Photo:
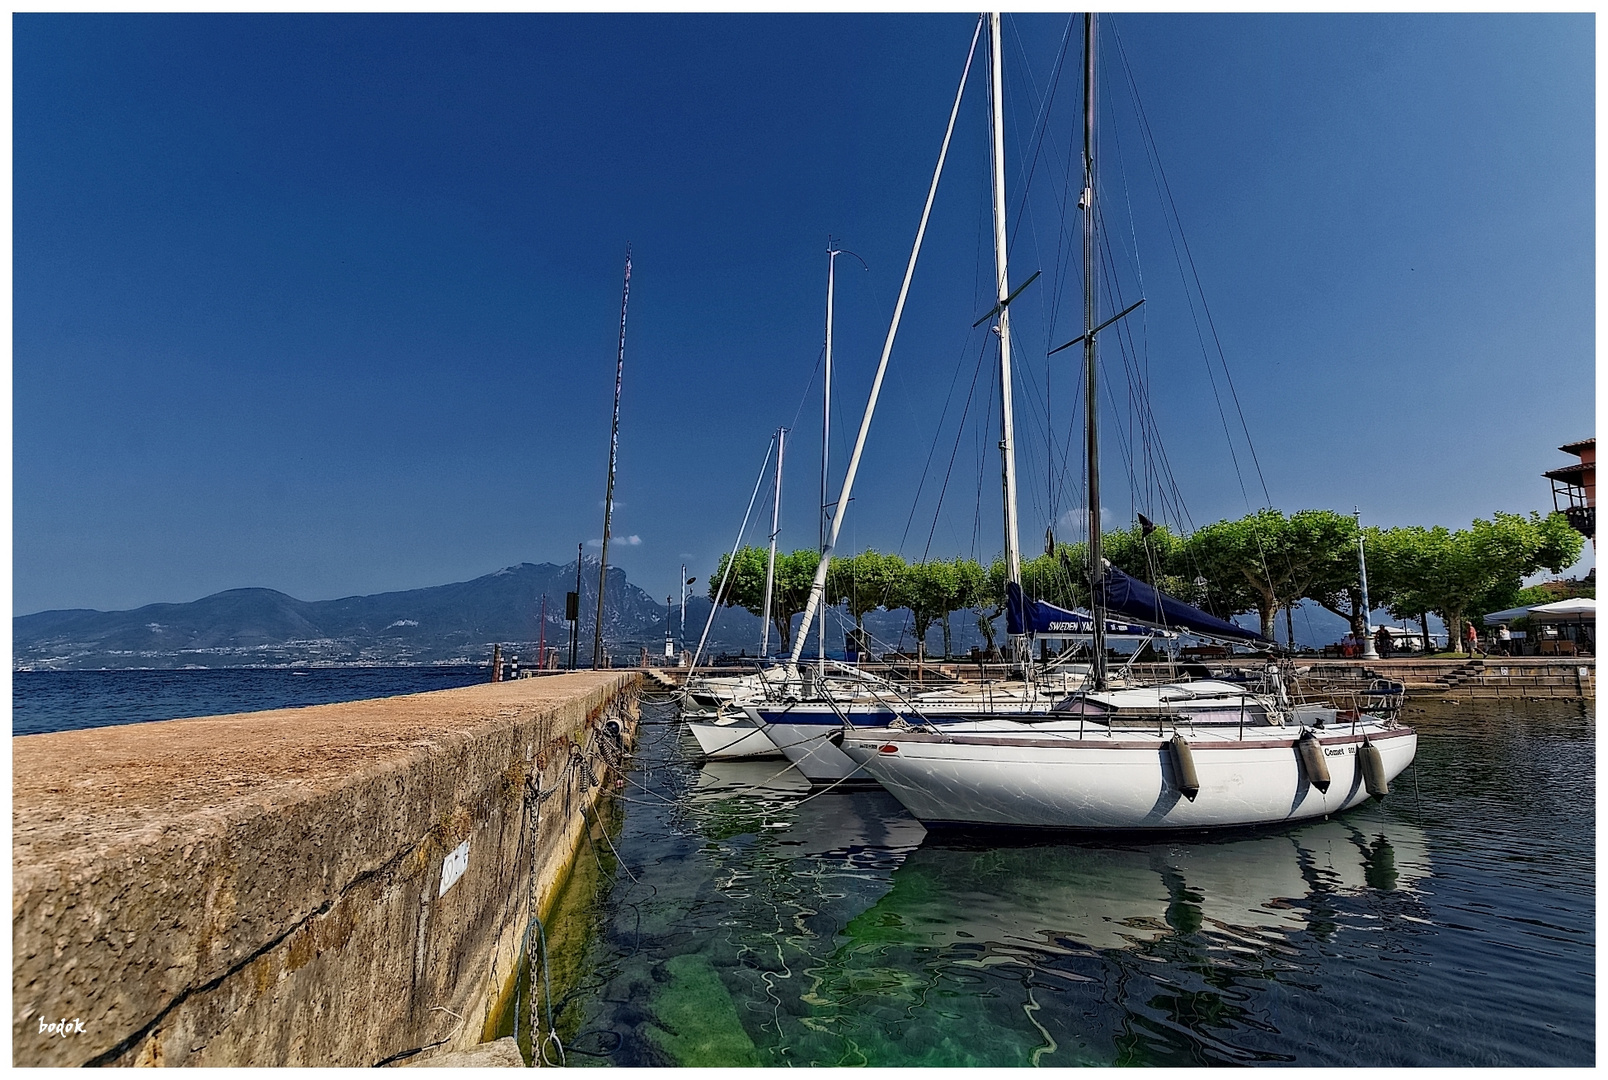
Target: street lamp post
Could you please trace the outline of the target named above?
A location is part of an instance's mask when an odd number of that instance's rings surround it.
[[[1360,523],[1360,509],[1354,507],[1354,516],[1358,526],[1358,546],[1362,617],[1364,631],[1361,657],[1366,660],[1377,660],[1379,657],[1374,645],[1370,618],[1371,612],[1368,595],[1364,537]]]

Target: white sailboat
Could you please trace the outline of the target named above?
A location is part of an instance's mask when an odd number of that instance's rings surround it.
[[[1096,17],[1085,15],[1083,186],[1084,323],[1083,344],[1092,661],[1087,685],[1045,714],[897,719],[884,728],[841,727],[810,747],[810,758],[827,757],[840,772],[849,764],[875,778],[923,822],[1109,830],[1191,829],[1275,823],[1331,814],[1383,795],[1416,754],[1416,734],[1394,717],[1294,699],[1275,667],[1260,686],[1195,681],[1124,690],[1111,687],[1103,644],[1108,611],[1139,621],[1223,637],[1258,637],[1171,598],[1105,564],[1100,547],[1097,333],[1134,309],[1098,321],[1094,135]],[[991,100],[998,333],[1001,353],[1005,542],[1013,647],[1035,614],[1020,590],[1010,392],[1009,292],[1006,260],[1000,17],[990,14]],[[891,328],[833,527],[835,541],[892,340]],[[805,622],[819,601],[827,565],[822,557]]]

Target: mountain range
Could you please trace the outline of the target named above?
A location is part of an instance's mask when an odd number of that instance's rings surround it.
[[[570,625],[565,619],[565,594],[576,587],[576,564],[522,563],[468,581],[420,589],[308,602],[265,587],[228,590],[191,602],[154,604],[127,611],[51,610],[13,619],[13,664],[17,670],[470,663],[487,662],[495,644],[533,664],[542,632],[542,602],[546,598],[545,644],[560,647],[560,664],[567,663]],[[657,656],[663,654],[667,608],[629,581],[623,569],[611,567],[608,576],[603,618],[605,648],[615,663],[636,663],[644,646]],[[723,609],[711,632],[710,651],[746,647],[751,654],[758,639],[758,619],[741,609]],[[581,567],[578,654],[583,666],[589,665],[597,616],[598,561],[586,558]],[[687,606],[688,648],[695,647],[710,608],[709,600],[694,596]],[[671,624],[679,637],[680,609]]]

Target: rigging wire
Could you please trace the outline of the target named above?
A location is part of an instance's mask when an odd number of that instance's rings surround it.
[[[957,427],[956,437],[934,512],[933,521],[923,553],[923,563],[928,559],[942,505],[948,487],[963,434],[967,415],[975,396],[977,381],[980,375],[987,353],[986,345],[980,350],[978,362],[974,371],[972,382],[968,392],[966,404]]]
[[[1227,360],[1182,224],[1182,220],[1160,157],[1160,153],[1115,21],[1109,23],[1118,48],[1118,54],[1134,108],[1142,145],[1150,161],[1165,224],[1178,270],[1185,285],[1185,294],[1241,492],[1248,509],[1253,509],[1213,363],[1212,349],[1207,346],[1207,330],[1240,423],[1240,427],[1267,506],[1271,506],[1272,501]],[[1258,530],[1255,535],[1267,583],[1271,589],[1274,583],[1263,538]],[[1200,324],[1204,316],[1206,329]]]
[[[1182,227],[1181,217],[1160,159],[1159,151],[1120,36],[1113,23],[1112,28],[1123,70],[1129,84],[1145,145],[1150,153],[1160,187],[1158,193],[1164,196],[1166,208],[1170,209],[1169,234],[1173,234],[1172,223],[1178,225],[1174,245],[1175,260],[1181,244],[1184,261],[1188,262],[1190,276],[1185,280],[1194,282],[1194,292],[1188,297],[1193,315],[1197,293],[1221,367],[1238,415],[1242,431],[1267,505],[1271,506],[1272,502],[1237,391],[1228,368],[1225,353],[1199,279],[1199,273]],[[1244,492],[1243,476],[1241,486],[1249,509],[1249,496]],[[1211,378],[1215,396],[1217,392],[1215,375]],[[1207,368],[1211,372],[1210,355],[1207,351]],[[1226,412],[1223,419],[1226,434],[1228,429]],[[1222,405],[1220,397],[1217,402],[1222,413]],[[1197,334],[1201,333],[1197,316]],[[1235,454],[1236,471],[1239,463]],[[1203,352],[1206,343],[1202,337]]]
[[[963,363],[967,349],[963,343],[960,359],[956,365],[954,375],[932,438],[929,442],[929,449],[911,505],[910,512],[898,546],[902,550],[907,539],[939,442],[960,377],[964,370]],[[975,372],[957,430],[957,445],[971,401],[971,393],[975,391],[976,377]],[[940,492],[933,514],[932,528],[929,532],[928,545],[929,549],[932,535],[935,530],[942,506],[943,494]],[[927,558],[924,550],[923,561]],[[945,487],[947,489],[947,473]]]

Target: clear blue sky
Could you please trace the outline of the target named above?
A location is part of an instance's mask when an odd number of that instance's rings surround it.
[[[670,594],[681,562],[702,579],[732,539],[772,429],[798,420],[785,487],[783,546],[813,546],[819,470],[819,382],[828,233],[866,260],[840,259],[836,476],[864,401],[972,30],[974,16],[14,16],[14,612],[184,601],[227,588],[264,585],[312,600],[463,580],[518,561],[564,561],[600,535],[623,252],[635,248],[616,510],[613,559],[654,595]],[[1461,525],[1497,510],[1551,509],[1544,470],[1567,462],[1555,446],[1594,433],[1594,25],[1592,16],[1114,16],[1103,19],[1102,199],[1125,296],[1148,297],[1135,328],[1164,445],[1194,523],[1241,515],[1267,495],[1282,509],[1360,506],[1369,523]],[[844,536],[847,546],[991,557],[1001,548],[989,362],[978,367],[991,268],[981,67],[975,72]],[[1079,330],[1078,274],[1055,212],[1075,131],[1078,62],[1073,47],[1040,146],[1030,138],[1066,26],[1065,15],[1006,18],[1011,211],[1034,156],[1032,190],[1014,230],[1012,280],[1045,271],[1019,304],[1025,548],[1081,497],[1046,480],[1046,435],[1074,447],[1076,351],[1043,355]],[[1228,403],[1243,492],[1137,131],[1126,56],[1262,468],[1258,479]],[[1118,434],[1128,407],[1121,355],[1110,346],[1106,510],[1121,523],[1145,497],[1126,477]]]

